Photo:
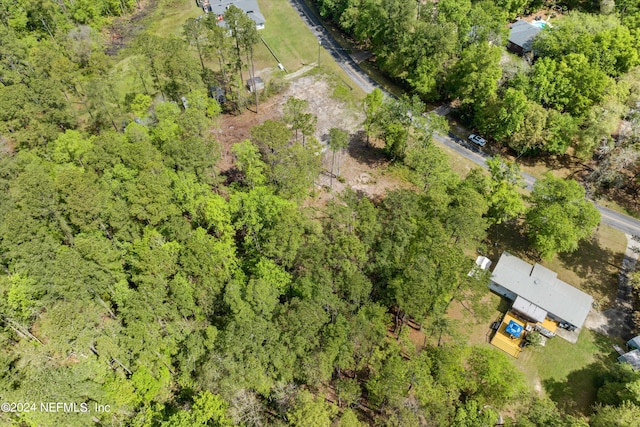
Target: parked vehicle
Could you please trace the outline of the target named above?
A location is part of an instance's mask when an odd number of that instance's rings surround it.
[[[478,146],[483,147],[486,145],[487,141],[483,138],[478,135],[472,134],[467,138],[471,141],[471,142]]]

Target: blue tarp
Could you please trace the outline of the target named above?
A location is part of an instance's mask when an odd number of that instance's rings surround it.
[[[520,337],[523,331],[523,326],[519,324],[512,320],[511,320],[505,329],[506,332],[516,338]]]

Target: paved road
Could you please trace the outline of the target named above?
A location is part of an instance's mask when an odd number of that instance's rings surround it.
[[[608,225],[630,235],[640,235],[640,220],[634,218],[594,203],[601,214],[601,223]],[[483,152],[475,150],[464,142],[457,142],[449,136],[434,134],[434,139],[453,150],[461,156],[473,162],[486,169],[487,169],[486,160],[491,156]],[[526,173],[522,173],[526,189],[532,192],[536,178],[531,175]]]
[[[475,148],[463,141],[457,142],[451,137],[434,133],[433,138],[437,141],[451,149],[461,156],[469,160],[486,169],[489,169],[485,161],[491,157],[490,155]],[[526,173],[522,173],[525,187],[528,191],[532,191],[536,178]]]
[[[601,214],[601,223],[605,224],[622,231],[627,234],[634,236],[635,235],[640,235],[640,221],[632,217],[620,213],[596,204],[595,205]]]
[[[303,20],[322,45],[332,56],[354,83],[367,93],[378,87],[388,94],[383,87],[365,73],[337,42],[325,28],[316,16],[302,0],[290,0],[292,5],[298,12]],[[630,217],[599,205],[595,204],[602,217],[601,222],[631,235],[640,235],[640,220]],[[487,168],[486,161],[490,156],[483,152],[472,150],[464,141],[458,142],[446,135],[434,134],[434,139],[450,148],[460,155],[472,161],[482,167]],[[523,173],[526,189],[531,191],[536,180],[533,176]]]
[[[378,87],[384,90],[379,84],[362,71],[355,61],[351,58],[324,27],[320,21],[310,8],[305,4],[303,0],[290,0],[292,6],[296,9],[303,20],[322,45],[323,48],[330,53],[339,65],[354,83],[368,93]]]

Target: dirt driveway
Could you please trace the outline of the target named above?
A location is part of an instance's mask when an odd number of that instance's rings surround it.
[[[612,307],[602,312],[592,308],[585,323],[585,327],[612,337],[619,337],[626,341],[633,337],[633,324],[632,320],[633,306],[633,296],[631,286],[628,280],[627,274],[635,270],[640,250],[640,243],[627,234],[627,247],[622,264],[619,276],[619,285],[616,300]]]

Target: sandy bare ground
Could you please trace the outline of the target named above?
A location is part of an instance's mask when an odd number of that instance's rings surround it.
[[[364,119],[362,112],[347,107],[343,102],[333,98],[331,84],[321,76],[304,76],[290,80],[289,86],[283,93],[272,97],[259,105],[259,114],[247,111],[240,115],[224,115],[220,121],[220,127],[214,131],[218,140],[221,144],[221,159],[218,166],[223,173],[233,168],[236,162],[231,151],[232,145],[250,138],[250,129],[268,119],[281,119],[283,106],[288,98],[293,96],[309,101],[308,111],[317,116],[317,127],[314,135],[322,145],[324,170],[316,180],[317,194],[315,203],[323,203],[341,192],[348,187],[361,192],[372,198],[379,198],[391,189],[399,188],[407,184],[385,172],[389,164],[379,148],[367,146],[362,135],[362,123]],[[341,153],[336,153],[333,180],[330,173],[333,156],[327,146],[329,130],[334,127],[343,129],[350,133],[350,146]]]

